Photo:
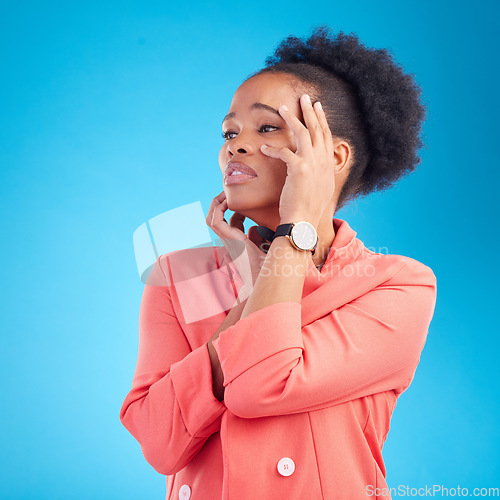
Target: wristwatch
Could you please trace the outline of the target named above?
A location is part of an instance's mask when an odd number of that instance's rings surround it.
[[[273,237],[273,241],[277,237],[282,236],[286,236],[294,247],[299,250],[304,251],[311,250],[313,256],[318,242],[318,236],[315,228],[311,223],[304,221],[293,223],[287,223],[278,225],[275,233]]]

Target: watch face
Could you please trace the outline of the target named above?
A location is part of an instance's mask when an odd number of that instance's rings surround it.
[[[317,234],[315,228],[309,223],[304,221],[296,224],[294,226],[291,233],[294,243],[300,248],[306,250],[313,249],[317,241]]]

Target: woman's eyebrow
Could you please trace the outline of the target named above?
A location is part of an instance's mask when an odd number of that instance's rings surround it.
[[[274,108],[268,105],[258,102],[256,102],[251,105],[250,109],[252,110],[257,109],[261,109],[265,110],[270,111],[276,114],[281,118],[281,116],[279,112]],[[227,120],[235,116],[236,114],[235,112],[231,112],[226,115],[222,121],[222,124]]]

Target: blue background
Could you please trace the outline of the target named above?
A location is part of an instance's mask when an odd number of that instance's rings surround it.
[[[399,399],[384,452],[389,486],[500,487],[498,347],[498,210],[498,47],[496,2],[405,1],[316,2],[306,9],[303,2],[196,2],[174,5],[168,2],[2,2],[0,12],[0,200],[2,215],[2,301],[1,326],[0,497],[8,499],[163,499],[166,479],[145,462],[138,443],[119,422],[119,410],[131,384],[138,348],[138,314],[143,285],[138,276],[132,245],[132,232],[150,217],[199,200],[205,212],[222,187],[217,155],[222,142],[220,123],[239,84],[262,64],[286,35],[307,36],[312,27],[326,22],[336,31],[356,32],[369,47],[387,47],[422,86],[430,115],[424,129],[426,145],[418,170],[385,193],[370,195],[336,214],[349,222],[366,246],[413,257],[434,269],[439,284],[436,311],[413,385]]]

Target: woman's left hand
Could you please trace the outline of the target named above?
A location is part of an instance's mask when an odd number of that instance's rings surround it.
[[[281,147],[262,146],[261,150],[265,155],[283,160],[287,166],[287,177],[281,193],[279,209],[281,223],[295,222],[303,220],[310,222],[317,228],[324,210],[331,201],[335,188],[335,181],[334,150],[332,136],[325,114],[318,101],[312,106],[309,96],[303,94],[299,100],[301,106],[306,126],[290,111],[284,106],[279,107],[279,112],[294,134],[297,147],[297,151],[293,152],[287,147]]]

